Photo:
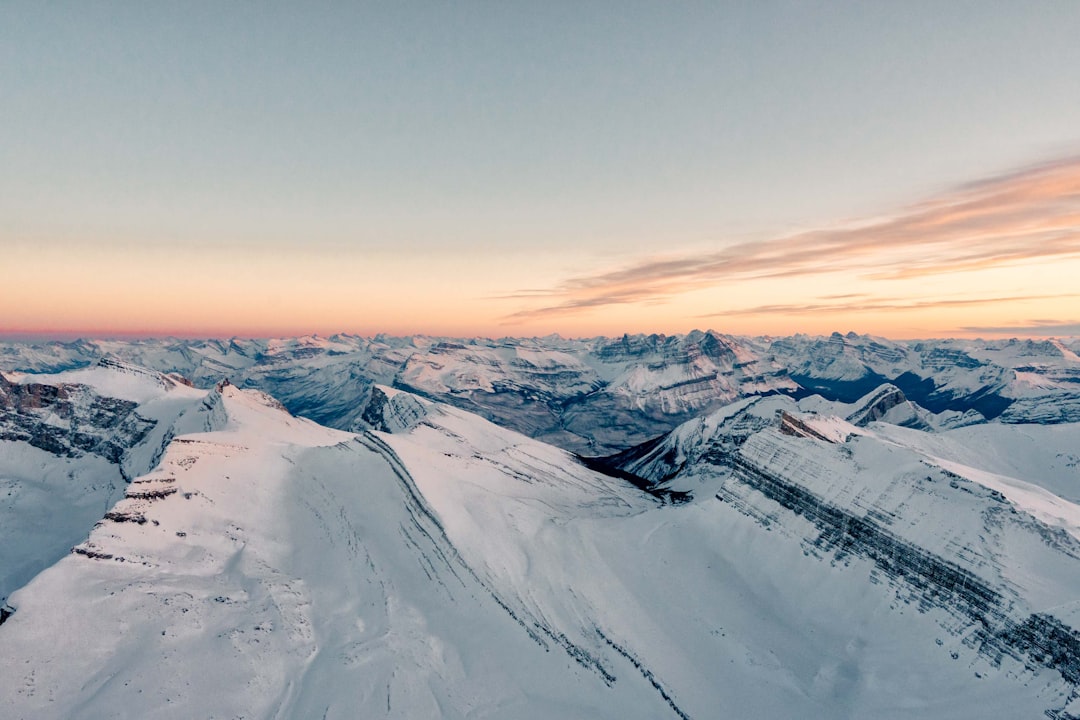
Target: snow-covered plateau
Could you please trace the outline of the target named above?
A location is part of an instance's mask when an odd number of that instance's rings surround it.
[[[752,339],[697,333],[690,336],[472,341],[339,337],[266,341],[106,341],[0,346],[0,716],[4,718],[895,718],[1080,718],[1080,430],[1077,347],[1056,341],[898,343],[867,337]]]

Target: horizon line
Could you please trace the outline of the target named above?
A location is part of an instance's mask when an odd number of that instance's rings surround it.
[[[694,328],[685,332],[642,331],[569,336],[556,332],[530,335],[456,334],[421,332],[410,333],[337,331],[330,333],[312,331],[269,334],[240,332],[230,333],[206,332],[55,330],[29,331],[0,329],[0,343],[64,343],[113,341],[124,342],[147,341],[231,341],[235,340],[252,341],[293,340],[308,338],[329,340],[338,337],[372,339],[383,337],[402,339],[415,338],[458,340],[536,340],[554,337],[564,340],[618,339],[625,337],[684,337],[696,333],[739,338],[774,339],[802,336],[820,338],[847,336],[878,338],[896,341],[945,340],[1007,340],[1014,339],[1071,340],[1080,339],[1080,322],[1045,325],[955,328],[955,334],[932,334],[903,337],[878,333],[835,330],[821,333],[805,332],[747,334],[725,332],[711,328]],[[1053,330],[1065,330],[1057,334]]]

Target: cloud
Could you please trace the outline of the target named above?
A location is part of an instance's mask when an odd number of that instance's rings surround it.
[[[820,296],[816,299],[823,300],[835,300],[844,299],[863,298],[870,297],[865,293],[845,293],[841,294],[833,294]]]
[[[975,334],[1004,334],[1022,336],[1080,336],[1080,322],[1074,321],[1037,320],[1025,325],[1003,326],[975,326],[962,328],[963,332]]]
[[[896,298],[878,298],[861,302],[832,303],[782,304],[763,305],[747,308],[717,312],[696,316],[702,318],[734,316],[780,314],[782,315],[847,313],[872,311],[876,312],[903,311],[936,308],[972,306],[1035,300],[1058,299],[1065,297],[1080,297],[1080,293],[1071,295],[1035,295],[950,299],[904,300]]]
[[[513,314],[510,319],[528,319],[614,305],[660,300],[684,292],[736,280],[801,276],[841,271],[872,279],[903,279],[1004,266],[1024,261],[1080,256],[1080,157],[1070,157],[969,183],[886,216],[836,228],[811,231],[764,241],[739,243],[714,252],[688,256],[646,259],[629,267],[570,279],[545,292],[524,292],[519,299],[548,300],[546,304]]]

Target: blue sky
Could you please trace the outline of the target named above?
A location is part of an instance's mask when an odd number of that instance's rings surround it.
[[[355,331],[495,333],[682,331],[701,323],[690,310],[706,301],[719,319],[748,332],[755,298],[775,291],[759,284],[731,293],[696,285],[691,298],[670,286],[664,296],[550,314],[532,311],[568,305],[558,294],[577,278],[607,274],[673,256],[688,258],[848,223],[869,223],[977,181],[1073,157],[1080,148],[1080,2],[730,3],[73,3],[5,3],[0,24],[0,133],[0,246],[22,262],[47,262],[62,271],[64,298],[41,302],[29,282],[0,292],[9,329],[244,332]],[[896,326],[868,309],[849,321],[858,330],[920,334],[979,324],[916,318]],[[152,274],[160,301],[126,318],[137,297],[124,278]],[[1002,305],[987,326],[1020,326],[1048,309]],[[977,300],[999,279],[965,277],[956,286]],[[231,275],[202,268],[215,258],[249,266]],[[1080,321],[1072,302],[1063,297],[1055,320]],[[903,290],[913,299],[933,300],[933,287]],[[1031,267],[1012,284],[1044,283]],[[221,297],[218,307],[190,302],[195,294]],[[772,316],[759,323],[765,333],[781,330]],[[268,305],[289,310],[278,321],[264,312]],[[783,303],[808,302],[801,287]],[[397,291],[412,299],[395,304],[386,295]]]

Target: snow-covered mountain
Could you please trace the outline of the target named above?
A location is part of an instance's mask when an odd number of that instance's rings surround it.
[[[853,402],[776,395],[747,397],[681,425],[667,435],[588,468],[577,456],[456,407],[385,385],[370,387],[365,405],[353,409],[359,432],[331,429],[291,414],[271,395],[223,382],[201,391],[155,372],[107,363],[53,376],[6,376],[6,428],[39,427],[52,412],[79,433],[110,438],[121,451],[98,454],[73,443],[34,447],[33,436],[4,440],[0,452],[6,488],[17,493],[44,477],[34,494],[0,508],[6,548],[67,541],[70,553],[31,559],[43,571],[10,596],[0,630],[0,715],[6,718],[131,717],[417,718],[1008,717],[1079,717],[1080,499],[1080,425],[962,424],[960,412],[930,412],[893,387],[876,388]],[[64,527],[8,525],[21,512],[47,517],[76,507],[81,492],[93,502]],[[50,393],[49,386],[79,406],[49,411],[25,399]],[[140,438],[115,432],[123,412],[153,425]],[[99,424],[82,409],[109,406]],[[108,491],[83,490],[96,478]]]
[[[668,435],[606,459],[609,467],[633,474],[655,493],[677,493],[698,502],[721,504],[802,546],[809,562],[864,568],[869,582],[894,588],[897,607],[909,606],[927,614],[941,609],[939,646],[963,644],[1006,675],[1040,674],[1040,668],[1054,669],[1070,685],[1069,718],[1080,710],[1074,696],[1080,677],[1080,557],[1080,424],[1030,425],[981,424],[929,432],[887,421],[903,405],[894,386],[883,386],[852,406],[811,397],[798,402],[786,397],[749,398],[685,424]]]
[[[683,422],[745,397],[781,392],[797,398],[819,393],[831,400],[853,402],[884,383],[896,385],[911,402],[932,413],[971,413],[965,421],[986,420],[1011,423],[1080,422],[1080,345],[1047,340],[897,342],[868,336],[834,334],[829,337],[749,338],[724,335],[709,331],[679,336],[645,335],[572,340],[556,337],[497,340],[336,336],[267,340],[203,340],[84,341],[44,344],[0,343],[0,367],[9,371],[42,372],[86,366],[108,356],[163,372],[177,372],[207,389],[225,377],[240,386],[260,389],[279,399],[291,412],[342,430],[363,428],[361,415],[375,383],[392,386],[461,407],[530,436],[582,454],[607,455],[663,434]]]
[[[934,412],[975,410],[987,418],[1009,422],[1075,422],[1080,420],[1074,413],[1080,394],[1080,360],[1075,349],[1058,340],[1008,340],[1000,341],[942,340],[901,343],[873,337],[834,333],[829,338],[800,336],[776,340],[769,348],[801,387],[835,400],[852,401],[886,381],[897,386],[912,400]],[[1051,404],[1061,410],[1056,416],[1039,416],[1038,407]]]

